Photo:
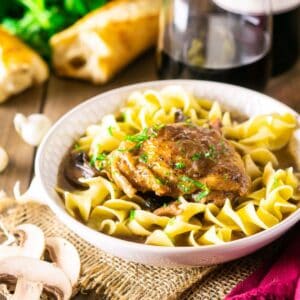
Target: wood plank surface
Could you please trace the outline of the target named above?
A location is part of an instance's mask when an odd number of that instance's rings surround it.
[[[271,79],[266,90],[266,93],[271,96],[288,105],[298,112],[300,113],[300,59],[295,67],[280,76]]]
[[[9,194],[11,194],[13,186],[17,180],[20,180],[23,188],[27,187],[31,177],[32,171],[32,165],[34,153],[34,148],[23,142],[14,129],[13,120],[16,113],[22,113],[26,115],[32,114],[40,111],[45,85],[43,86],[35,87],[28,90],[0,105],[0,144],[8,153],[10,160],[9,165],[6,169],[0,176],[0,190],[4,190]]]

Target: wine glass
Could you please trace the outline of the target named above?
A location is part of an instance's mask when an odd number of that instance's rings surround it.
[[[163,0],[160,16],[160,28],[157,52],[157,71],[160,79],[175,78],[184,78],[210,80],[224,82],[243,86],[257,90],[263,90],[269,78],[271,66],[271,59],[272,17],[270,0]]]

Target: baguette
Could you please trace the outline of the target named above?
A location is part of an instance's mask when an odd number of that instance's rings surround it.
[[[158,32],[158,17],[160,5],[160,0],[117,0],[111,2],[100,8],[88,14],[72,26],[65,30],[53,36],[50,41],[52,52],[53,65],[57,73],[63,76],[89,80],[97,84],[105,83],[140,54],[148,48],[156,43]]]
[[[22,91],[35,84],[41,83],[47,79],[49,75],[48,66],[36,52],[27,46],[19,39],[0,27],[0,103],[6,101],[9,97]]]

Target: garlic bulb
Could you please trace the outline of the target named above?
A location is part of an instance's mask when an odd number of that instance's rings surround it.
[[[19,113],[15,115],[14,121],[14,125],[16,130],[25,142],[33,146],[38,146],[41,142],[43,138],[51,126],[51,122],[45,115],[41,114],[33,114],[27,117],[26,117],[22,114]]]
[[[9,158],[7,153],[1,146],[0,149],[0,173],[4,171],[6,168],[8,164],[9,160]]]

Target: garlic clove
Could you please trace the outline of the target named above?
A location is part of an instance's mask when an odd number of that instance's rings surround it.
[[[17,113],[14,119],[14,125],[16,130],[25,142],[33,146],[38,146],[41,142],[43,138],[51,126],[51,122],[48,117],[42,114],[33,114],[27,117],[26,118],[23,114]]]
[[[7,196],[6,192],[4,190],[0,190],[0,200],[6,198]]]
[[[3,149],[5,148],[0,147],[0,173],[4,171],[6,168],[9,162],[9,158],[7,152]]]

